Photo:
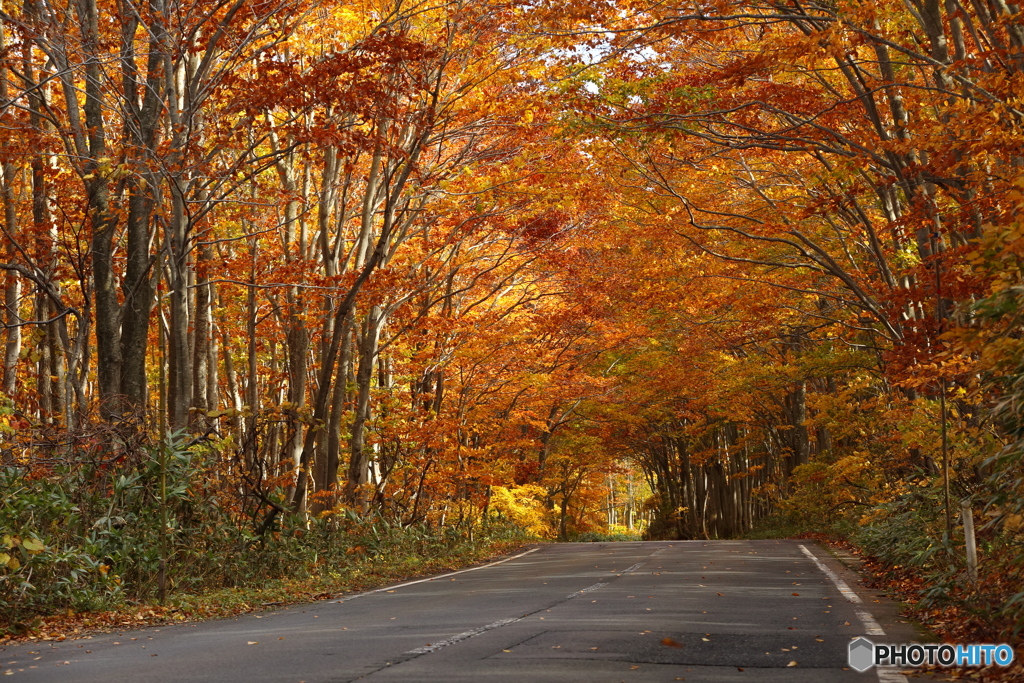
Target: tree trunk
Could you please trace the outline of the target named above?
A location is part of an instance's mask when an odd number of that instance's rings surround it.
[[[356,378],[357,401],[350,442],[350,459],[345,493],[348,500],[353,506],[362,506],[365,502],[362,488],[368,482],[369,458],[366,449],[365,437],[366,425],[371,415],[370,393],[380,330],[383,323],[383,311],[379,306],[373,305],[367,314],[364,323],[359,346],[359,360]]]
[[[15,271],[6,271],[4,294],[4,321],[6,325],[6,336],[3,365],[3,391],[9,397],[13,397],[16,391],[17,367],[22,344],[20,307],[21,291],[21,279]],[[8,242],[15,239],[18,233],[18,220],[14,186],[16,169],[13,163],[5,162],[2,166],[2,199],[4,207],[4,224]],[[7,101],[8,97],[5,77],[0,75],[0,99]],[[5,254],[6,259],[11,262],[15,261],[13,245],[9,244]],[[0,49],[3,48],[3,34],[0,32]],[[5,141],[2,146],[8,147]],[[46,395],[41,390],[40,395]]]

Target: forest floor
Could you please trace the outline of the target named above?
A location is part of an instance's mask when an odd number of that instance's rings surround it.
[[[896,577],[891,568],[866,555],[854,544],[847,540],[826,534],[804,533],[800,537],[813,539],[830,550],[841,561],[862,577],[866,586],[884,592],[904,607],[903,616],[918,628],[931,634],[939,641],[962,644],[1006,642],[995,625],[979,611],[973,612],[960,605],[952,604],[926,606],[921,604],[922,584],[920,580],[910,576]],[[987,683],[1019,683],[1024,680],[1024,647],[1019,639],[1009,643],[1014,647],[1016,655],[1013,664],[1009,668],[999,667],[938,669],[942,677],[951,680],[977,681]],[[905,674],[913,676],[916,670],[907,670]]]

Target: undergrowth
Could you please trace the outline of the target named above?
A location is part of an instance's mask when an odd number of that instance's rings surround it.
[[[614,530],[609,532],[591,531],[578,534],[568,539],[572,542],[623,542],[638,541],[642,540],[642,536],[639,531],[619,530]]]
[[[162,452],[156,447],[125,449],[116,463],[102,457],[55,460],[47,467],[0,467],[0,636],[31,633],[55,615],[133,611],[159,618],[224,614],[375,585],[397,578],[455,568],[522,545],[533,538],[511,524],[493,520],[443,528],[424,523],[404,524],[372,514],[362,515],[342,509],[321,516],[278,515],[266,526],[266,506],[245,506],[245,499],[228,500],[222,492],[233,488],[210,464],[216,460],[200,448],[177,441]],[[281,507],[287,492],[271,489],[260,496]],[[166,606],[156,606],[162,566],[165,570]]]
[[[975,508],[979,580],[972,582],[968,576],[965,545],[959,509],[953,519],[954,537],[948,537],[941,487],[924,479],[892,498],[827,517],[805,514],[801,505],[787,504],[773,517],[762,521],[748,537],[755,538],[813,537],[824,542],[835,542],[859,554],[873,586],[885,589],[909,607],[909,615],[951,642],[1005,642],[1019,644],[1024,633],[1024,546],[1017,530],[1005,523],[1006,516],[986,515],[982,504]],[[1018,672],[986,673],[992,681],[1012,680]]]

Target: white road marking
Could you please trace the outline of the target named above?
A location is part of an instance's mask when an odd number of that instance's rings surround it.
[[[803,553],[815,563],[822,572],[826,574],[848,601],[859,604],[864,601],[834,572],[820,561],[814,554],[801,544],[799,546]],[[885,631],[869,612],[863,609],[855,609],[855,613],[864,626],[867,635],[884,636]],[[892,668],[874,667],[879,683],[907,683],[906,677],[897,670]]]
[[[519,617],[502,619],[478,628],[463,632],[438,642],[408,651],[406,654],[413,655],[427,654],[495,629],[520,621],[530,615],[524,615]],[[597,583],[567,596],[566,601],[604,587],[608,583]]]
[[[523,557],[541,549],[538,547],[514,556],[480,566],[448,573],[436,576],[383,587],[378,589],[345,597],[335,601],[337,603],[341,603],[361,597],[387,591],[391,591],[417,584],[423,583],[491,567]]]
[[[525,617],[517,617],[500,620],[484,626],[461,633],[441,641],[425,646],[408,651],[406,654],[412,654],[417,655],[430,653],[445,647],[473,637],[494,629],[519,621]]]
[[[606,583],[597,583],[567,596],[566,600],[581,596],[585,594],[599,589],[609,584]]]
[[[868,611],[856,609],[855,612],[862,623],[864,624],[867,635],[875,635],[882,636],[886,635],[884,630]]]
[[[880,683],[907,683],[906,677],[896,669],[876,667],[875,670]]]
[[[825,565],[810,551],[802,544],[798,546],[806,556],[815,562],[818,568],[829,577],[839,590],[849,602],[858,603],[862,603],[861,598],[850,588],[848,584],[844,581],[834,572]]]
[[[646,561],[642,561],[635,564],[625,569],[620,572],[614,572],[616,573],[623,574],[628,573],[634,571],[644,565]]]

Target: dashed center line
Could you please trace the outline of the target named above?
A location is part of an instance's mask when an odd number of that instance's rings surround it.
[[[443,640],[408,651],[406,655],[421,655],[431,653],[443,648],[477,636],[487,632],[519,621],[539,611],[539,609],[529,614],[511,618],[502,619],[483,626],[460,633]],[[605,582],[600,582],[566,596],[565,600],[569,600],[597,590],[609,584]]]
[[[596,590],[597,590],[609,584],[605,582],[601,582],[593,585],[571,594],[566,597],[566,600],[575,598]]]
[[[486,632],[521,620],[525,617],[516,617],[499,620],[484,626],[464,632],[438,642],[408,651],[407,654],[416,655],[427,654],[456,643],[463,641]]]

